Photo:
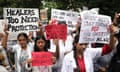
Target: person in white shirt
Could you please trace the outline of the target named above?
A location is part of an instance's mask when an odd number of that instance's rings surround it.
[[[31,70],[26,67],[27,59],[31,57],[31,53],[33,50],[34,42],[33,42],[31,38],[30,40],[31,35],[29,38],[27,34],[22,32],[23,33],[19,33],[17,37],[17,39],[18,43],[12,47],[11,51],[15,53],[15,70],[18,72],[28,72]],[[7,45],[6,47],[8,34],[7,31],[4,37],[3,47],[4,46],[6,49]]]
[[[114,39],[112,34],[111,33],[110,39],[110,43],[109,45],[105,45],[101,48],[87,48],[87,45],[89,44],[85,43],[78,43],[79,39],[79,35],[80,34],[76,35],[74,40],[73,43],[73,51],[72,51],[65,56],[63,61],[62,70],[61,72],[94,72],[93,63],[93,59],[102,56],[100,55],[104,55],[108,53],[112,50],[113,47],[114,49]]]
[[[58,53],[59,49],[58,40],[54,40],[55,42],[55,46],[57,47],[55,52],[52,52],[48,51],[48,47],[49,47],[46,39],[45,36],[41,35],[42,36],[37,36],[35,39],[34,52],[39,52],[40,53],[44,52],[48,52],[52,54],[52,58],[53,64],[52,65],[42,66],[44,65],[40,66],[42,65],[38,66],[31,66],[32,60],[33,58],[32,57],[28,59],[29,62],[28,63],[32,69],[32,72],[52,72],[52,66],[54,65],[55,61],[59,59],[59,51]]]

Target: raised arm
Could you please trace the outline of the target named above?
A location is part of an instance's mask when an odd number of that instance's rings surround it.
[[[39,27],[39,31],[37,31],[37,36],[42,35],[44,35],[44,28],[40,20],[38,23]]]
[[[110,25],[111,34],[110,35],[110,42],[109,46],[110,48],[114,48],[115,47],[115,43],[116,43],[115,37],[118,37],[115,35],[120,35],[120,33],[119,28],[115,26],[113,25],[114,24]]]
[[[32,38],[33,36],[33,32],[31,32],[33,31],[29,32],[28,38],[30,42],[34,42]]]
[[[7,48],[7,44],[8,36],[7,25],[4,25],[4,35],[2,39],[2,44],[0,44],[4,47],[2,48]]]
[[[1,31],[0,36],[1,39],[4,35]]]
[[[53,41],[56,46],[56,53],[55,51],[54,55],[58,61],[60,55],[59,46],[59,40],[58,39],[54,39],[54,41]]]

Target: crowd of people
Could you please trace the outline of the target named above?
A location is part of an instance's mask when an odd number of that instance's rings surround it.
[[[0,38],[1,42],[0,49],[0,72],[119,72],[120,64],[120,56],[119,52],[120,44],[120,31],[119,26],[114,25],[116,24],[119,25],[117,21],[117,14],[118,16],[117,12],[115,15],[115,19],[111,25],[109,26],[110,32],[110,43],[108,44],[101,44],[93,43],[95,44],[85,43],[79,43],[80,28],[81,26],[80,24],[76,24],[76,30],[74,31],[69,31],[67,34],[67,38],[66,40],[56,39],[47,40],[46,38],[44,26],[40,23],[42,22],[38,22],[39,26],[39,31],[33,32],[29,32],[29,34],[27,34],[23,32],[19,33],[17,37],[17,40],[13,41],[9,41],[8,38],[9,32],[8,34],[7,27],[8,29],[7,25],[4,25],[4,34],[2,33],[0,33]],[[52,53],[52,59],[53,65],[47,66],[32,66],[32,57],[31,53],[34,52],[48,52]]]

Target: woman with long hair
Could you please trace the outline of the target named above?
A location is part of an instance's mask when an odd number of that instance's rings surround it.
[[[40,52],[38,53],[45,52],[49,52],[48,49],[49,49],[49,45],[46,39],[43,35],[36,37],[35,39],[34,52]],[[32,72],[42,72],[40,71],[45,72],[52,72],[52,65],[48,66],[33,66],[32,68]],[[53,53],[52,61],[53,59],[53,65],[55,62],[57,58],[58,60],[59,56],[59,49],[58,40],[55,40],[55,44],[57,48],[56,47],[56,52],[54,53],[50,52],[52,55]],[[31,64],[32,60],[32,58],[27,60],[30,61],[27,63]]]

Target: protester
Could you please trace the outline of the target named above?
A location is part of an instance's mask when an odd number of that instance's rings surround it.
[[[37,37],[36,36],[34,48],[34,52],[48,52],[48,47],[47,43],[48,45],[46,38],[42,35]],[[32,72],[40,72],[41,70],[45,70],[41,72],[52,72],[52,66],[51,65],[49,66],[33,66],[32,68]],[[51,54],[53,54],[53,63],[55,63],[55,61],[59,59],[59,53],[58,55],[59,51],[58,40],[55,40],[55,44],[57,48],[56,47],[56,52]],[[28,59],[28,60],[29,65],[32,61],[32,58],[30,59]]]
[[[33,26],[34,30],[38,29],[37,24],[34,28],[34,25],[22,25],[23,26],[24,30],[30,31],[28,36],[26,33],[19,33],[18,37],[17,35],[17,41],[19,42],[16,42],[16,40],[13,42],[12,43],[17,43],[16,45],[10,44],[10,46],[9,47],[7,43],[11,43],[11,42],[8,41],[8,37],[9,33],[5,30],[5,35],[4,35],[0,33],[0,37],[3,37],[1,47],[2,49],[6,50],[7,54],[5,61],[7,58],[10,59],[8,55],[12,56],[10,55],[12,54],[8,54],[8,50],[15,54],[15,58],[13,61],[13,63],[15,59],[15,68],[16,72],[94,72],[94,59],[98,59],[98,63],[95,64],[101,65],[98,68],[100,71],[105,72],[107,68],[106,67],[109,67],[108,69],[113,72],[118,72],[119,67],[117,66],[120,66],[118,63],[119,63],[119,49],[120,31],[115,26],[111,25],[110,26],[111,31],[110,40],[110,45],[106,44],[103,46],[99,48],[93,48],[90,46],[88,47],[88,43],[79,43],[78,40],[79,42],[81,23],[81,17],[79,17],[78,25],[77,23],[76,26],[76,30],[74,31],[70,30],[67,32],[67,36],[66,40],[64,40],[52,39],[48,40],[45,33],[45,29],[41,22],[40,21],[38,22],[39,28],[39,30],[33,32],[31,27],[31,29],[28,27],[27,26]],[[32,55],[32,51],[34,53],[40,52],[38,53],[47,52],[52,53],[53,57],[52,59],[53,61],[53,65],[47,66],[34,66],[30,65],[34,62],[31,61],[34,61],[31,55]],[[115,41],[113,37],[115,36],[116,37],[118,41],[117,50],[113,57],[111,62],[109,66],[108,65],[108,63],[106,64],[104,62],[105,60],[103,59],[105,58],[108,59],[105,55],[111,52],[114,47],[116,42]],[[67,24],[73,28],[75,28],[74,25],[71,24],[74,23],[76,22],[73,22],[76,18],[72,18],[74,19],[72,22],[72,19],[71,18],[76,16],[77,14],[76,15],[68,12],[69,13],[65,13],[60,11],[60,16],[63,14],[67,16],[69,18],[67,19],[66,19],[62,22],[66,22],[68,21],[70,24]],[[103,22],[107,23],[107,19],[106,18],[102,20],[102,16],[100,20],[97,20],[99,21],[93,19],[93,21],[92,22],[92,17],[89,17],[89,15],[85,17],[87,18],[85,19],[90,18],[90,19],[87,23],[86,21],[86,26],[89,25],[89,21],[91,22],[90,25],[92,26],[97,23],[98,23],[97,30],[99,27],[99,22],[104,25],[104,24]],[[9,31],[13,30],[17,32],[22,29],[20,24],[19,26],[15,26],[10,24],[8,25],[12,27],[9,28]],[[54,19],[48,24],[59,24],[56,19]],[[89,30],[89,31],[87,29],[88,33],[92,32]],[[36,18],[35,22],[36,21],[39,19],[35,17]],[[21,20],[26,22],[28,21],[25,20]],[[14,70],[13,64],[11,65],[13,68]],[[18,27],[18,31],[17,31],[17,27]],[[95,30],[96,32],[96,28],[94,28]],[[102,66],[103,63],[105,64]],[[58,11],[54,12],[57,13],[57,12]],[[56,16],[55,16],[56,18],[58,17]],[[97,19],[96,16],[95,19]],[[28,20],[29,24],[30,22]],[[106,27],[107,25],[105,24],[105,25]],[[59,35],[57,33],[55,34]],[[1,64],[0,68],[2,66]],[[12,21],[7,21],[10,22]],[[15,22],[14,20],[13,23]],[[103,38],[106,39],[108,38]],[[21,17],[20,15],[19,17]],[[62,24],[64,23],[60,23]],[[55,30],[57,31],[57,29]],[[65,33],[64,35],[66,35]],[[55,37],[57,37],[56,35]],[[90,43],[89,44],[90,45],[91,45]],[[104,54],[104,58],[103,57]],[[11,60],[7,60],[9,61]],[[117,60],[117,64],[116,62]],[[58,13],[59,15],[59,12]],[[110,17],[109,18],[110,20]],[[84,22],[84,19],[83,20]],[[116,23],[117,25],[117,22]],[[28,28],[30,29],[27,29]],[[99,63],[101,64],[98,64]],[[43,70],[45,71],[42,71]]]
[[[46,39],[46,37],[45,28],[44,30],[45,26],[43,26],[42,22],[41,22],[39,19],[38,24],[39,27],[37,31],[31,32],[33,35],[32,39],[35,40],[35,38],[42,35],[45,36]],[[48,48],[49,50],[50,48],[50,40],[45,41],[47,42]]]
[[[72,31],[68,31],[67,29],[67,36],[66,40],[61,39],[60,41],[59,39],[59,55],[60,55],[58,60],[56,62],[53,68],[53,72],[61,72],[62,64],[64,56],[72,50],[72,42],[73,40]],[[56,47],[54,43],[54,39],[51,39],[50,42],[51,43],[49,51],[55,52],[56,48]],[[67,24],[63,21],[58,21],[58,25],[59,24],[63,24],[65,25]],[[53,20],[54,23],[57,23],[57,22],[54,22],[57,20]],[[50,23],[51,25],[52,20]]]
[[[85,48],[87,47],[87,43],[78,43],[79,39],[79,35],[80,34],[76,35],[74,40],[73,43],[74,48],[73,46],[73,51],[72,51],[68,54],[66,55],[63,61],[62,72],[93,72],[94,68],[93,67],[93,59],[97,57],[100,57],[101,55],[105,55],[105,54],[110,52],[113,47],[114,49],[113,45],[114,47],[114,39],[112,33],[110,36],[110,44],[109,45],[105,45],[101,48]]]
[[[4,56],[5,60],[4,59],[6,66],[7,70],[11,72],[11,70],[12,72],[14,68],[13,63],[11,60],[10,55],[11,57],[11,55],[8,50],[8,46],[9,47],[7,43],[9,43],[7,40],[8,31],[7,33],[6,29],[7,31],[7,27],[5,23],[4,26],[4,32],[0,34],[2,34],[2,37],[0,39],[0,48],[1,52]],[[6,50],[6,48],[7,48],[7,49]]]
[[[17,37],[18,43],[15,45],[13,47],[11,51],[15,53],[15,68],[17,72],[29,72],[29,68],[28,70],[25,66],[26,62],[27,64],[27,59],[30,58],[31,54],[31,51],[33,51],[34,42],[32,42],[32,39],[28,39],[32,37],[30,36],[28,37],[26,33],[19,33]],[[8,45],[6,44],[7,40],[8,34],[5,34],[4,42],[3,43],[4,47],[8,47],[6,46],[4,45]]]

